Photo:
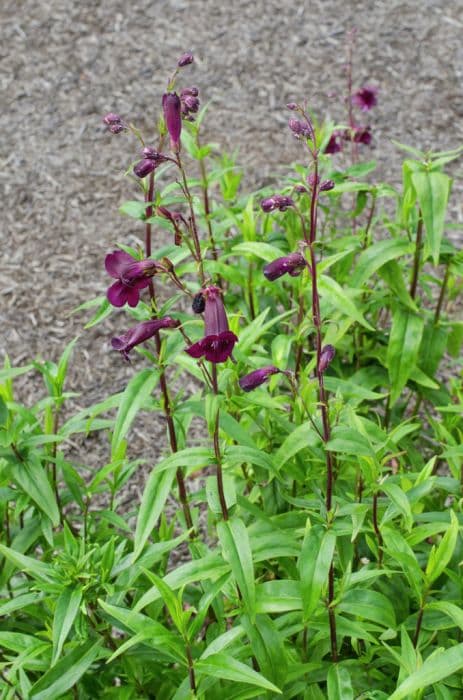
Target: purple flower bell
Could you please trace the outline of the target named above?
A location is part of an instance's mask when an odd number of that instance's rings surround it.
[[[120,336],[112,338],[111,343],[113,348],[120,352],[124,359],[129,360],[128,354],[134,347],[144,342],[154,336],[160,329],[167,328],[173,328],[179,325],[180,322],[168,316],[163,318],[144,321],[138,324]]]
[[[126,302],[131,307],[135,307],[138,303],[140,296],[139,291],[149,285],[150,278],[159,271],[163,270],[163,267],[155,261],[150,259],[140,260],[136,260],[126,252],[122,251],[115,251],[106,256],[105,261],[105,268],[109,275],[117,280],[107,291],[107,297],[110,303],[116,307],[122,307]]]
[[[228,322],[222,298],[222,293],[221,289],[215,286],[210,286],[205,288],[201,291],[205,304],[204,312],[205,328],[205,334],[203,338],[185,350],[191,357],[199,358],[204,356],[206,360],[215,363],[220,363],[224,362],[229,358],[238,339],[236,335],[229,330]]]
[[[153,171],[158,165],[170,159],[163,154],[158,152],[153,147],[145,147],[142,151],[142,160],[135,165],[133,169],[134,174],[141,178],[145,177]]]
[[[324,153],[332,155],[342,151],[342,147],[341,136],[338,132],[334,132],[331,136],[325,148]]]
[[[371,86],[365,86],[356,92],[352,95],[352,104],[361,109],[360,110],[365,112],[370,110],[376,106],[377,102],[378,88]]]
[[[166,126],[167,129],[170,136],[171,147],[174,152],[178,153],[180,149],[180,137],[182,125],[181,114],[181,101],[177,93],[173,92],[169,93],[165,93],[162,98],[162,104]]]
[[[269,281],[273,281],[286,274],[293,276],[298,276],[306,265],[306,261],[304,257],[301,253],[296,252],[277,259],[265,265],[263,272],[265,276]]]
[[[274,366],[270,365],[255,370],[239,379],[239,386],[246,392],[251,391],[264,383],[271,376],[280,372],[280,370]]]

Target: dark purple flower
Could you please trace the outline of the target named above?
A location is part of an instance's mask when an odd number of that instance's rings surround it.
[[[352,104],[359,108],[365,112],[371,109],[376,106],[377,102],[378,88],[371,86],[365,86],[352,95]]]
[[[228,322],[222,298],[222,291],[218,287],[210,286],[200,290],[205,300],[204,318],[205,322],[205,334],[202,339],[185,350],[191,357],[199,358],[204,356],[206,360],[215,363],[225,362],[231,354],[234,346],[238,339],[234,333],[229,330]]]
[[[331,345],[326,345],[321,350],[318,370],[321,374],[325,371],[333,359],[335,355],[335,348]]]
[[[270,376],[280,372],[280,370],[274,366],[270,365],[253,371],[250,373],[239,379],[239,385],[246,393],[256,388],[265,382]]]
[[[170,136],[171,147],[174,152],[178,152],[180,149],[180,137],[182,125],[181,116],[181,102],[179,96],[174,92],[170,93],[165,93],[162,98],[162,104],[166,126]]]
[[[285,211],[289,207],[294,206],[294,201],[290,198],[292,197],[276,194],[272,196],[261,201],[261,207],[264,212],[268,213],[276,209],[280,211]]]
[[[306,124],[302,123],[299,119],[292,118],[288,120],[288,125],[290,129],[297,138],[311,138],[311,133],[310,129]]]
[[[124,334],[120,336],[112,338],[111,343],[113,348],[119,351],[126,360],[129,360],[128,355],[131,350],[136,346],[144,342],[152,337],[162,328],[173,328],[179,325],[180,322],[168,316],[160,319],[154,319],[142,322],[130,329]]]
[[[103,118],[103,122],[107,125],[110,132],[114,134],[118,134],[122,131],[127,129],[127,125],[123,121],[120,115],[113,113],[107,113]]]
[[[342,151],[342,146],[341,137],[339,132],[334,132],[331,136],[325,148],[324,152],[327,154],[335,154]]]
[[[265,265],[263,272],[265,276],[269,281],[273,281],[287,273],[292,276],[296,276],[300,274],[302,270],[306,265],[305,257],[300,253],[296,252],[283,257],[281,257]]]
[[[139,290],[148,286],[150,278],[159,271],[163,269],[161,265],[152,259],[136,260],[126,252],[122,251],[115,251],[106,256],[105,261],[105,268],[109,275],[117,280],[107,291],[107,298],[112,305],[118,307],[122,307],[125,303],[134,308],[138,303],[140,297]]]
[[[184,67],[193,63],[194,59],[193,54],[190,52],[185,52],[179,58],[177,63],[178,67]]]
[[[359,126],[355,127],[352,140],[356,143],[361,143],[365,145],[369,145],[372,139],[371,128],[370,126]]]

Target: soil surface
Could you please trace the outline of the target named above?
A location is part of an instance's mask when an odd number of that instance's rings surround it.
[[[378,177],[399,183],[401,155],[390,140],[394,139],[421,149],[445,150],[463,143],[463,1],[421,0],[415,1],[267,0],[220,2],[212,0],[138,0],[130,6],[120,0],[2,0],[0,11],[0,83],[2,107],[0,119],[1,258],[0,356],[8,353],[14,364],[24,363],[37,356],[57,360],[67,342],[81,333],[74,355],[67,389],[81,393],[75,405],[86,406],[124,388],[134,371],[109,346],[110,337],[128,326],[124,310],[116,313],[101,325],[83,333],[88,314],[69,315],[75,306],[104,292],[109,283],[102,261],[117,241],[131,243],[144,233],[133,221],[117,214],[121,202],[138,196],[133,184],[124,177],[124,171],[137,154],[138,146],[123,134],[114,138],[102,127],[102,115],[112,110],[121,114],[148,134],[157,117],[166,80],[181,52],[192,50],[196,63],[185,70],[181,84],[199,86],[202,102],[210,101],[206,135],[230,151],[240,148],[239,162],[245,167],[244,188],[277,181],[282,167],[300,157],[300,149],[287,128],[286,102],[306,100],[320,119],[326,116],[344,122],[345,60],[346,31],[357,29],[353,85],[373,84],[379,87],[379,104],[368,116],[374,136],[371,156],[379,161]],[[165,425],[156,417],[135,425],[133,455],[144,454],[152,465]],[[94,437],[74,444],[80,461],[94,468],[106,462],[107,443]],[[454,223],[463,222],[462,166],[456,163],[451,215]],[[42,392],[40,376],[31,376],[18,382],[22,399],[31,402]],[[144,478],[141,470],[134,479],[130,498],[137,497]]]

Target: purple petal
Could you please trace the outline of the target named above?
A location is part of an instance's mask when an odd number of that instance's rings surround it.
[[[120,281],[116,281],[112,286],[108,288],[107,293],[107,297],[112,306],[119,307],[123,307],[127,300],[127,287],[123,285]]]
[[[185,350],[192,357],[196,359],[201,358],[205,353],[204,340],[206,339],[202,339],[195,343]]]
[[[115,278],[119,278],[127,264],[133,263],[134,259],[127,253],[123,251],[115,251],[105,256],[105,267],[108,274]]]
[[[233,350],[233,348],[238,339],[235,334],[230,331],[225,332],[215,336],[207,336],[203,339],[205,350],[205,356],[206,360],[215,363],[225,362],[230,356]]]
[[[128,304],[132,308],[137,306],[138,303],[140,298],[139,290],[136,286],[130,287],[125,286],[126,292],[126,296]]]

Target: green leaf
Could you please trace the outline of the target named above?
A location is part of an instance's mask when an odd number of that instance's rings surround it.
[[[246,353],[251,349],[252,345],[274,325],[293,314],[292,309],[276,316],[269,321],[265,322],[265,319],[271,308],[267,308],[240,332],[239,342],[236,347],[242,353]]]
[[[217,532],[222,548],[224,558],[229,562],[245,608],[251,619],[255,619],[255,582],[252,555],[248,532],[242,520],[235,517],[229,520],[219,522],[217,526]]]
[[[404,518],[405,531],[410,532],[413,526],[413,516],[410,503],[404,491],[397,485],[386,480],[382,483],[381,488],[390,498],[395,507],[396,508],[388,508],[381,522],[387,522],[390,518],[390,516],[394,517],[398,511]]]
[[[121,443],[127,434],[134,419],[139,410],[145,405],[151,394],[159,379],[159,372],[152,369],[145,369],[140,372],[131,379],[121,397],[119,408],[115,423],[111,446],[111,454],[113,459],[120,449]]]
[[[70,357],[78,338],[77,336],[67,345],[60,358],[57,370],[56,379],[56,384],[59,391],[61,394],[67,372]]]
[[[361,287],[373,274],[377,270],[387,263],[403,255],[413,253],[414,247],[408,240],[400,239],[389,239],[377,242],[362,252],[356,263],[354,272],[350,281],[352,287]]]
[[[459,529],[459,522],[457,517],[453,511],[450,511],[451,522],[447,530],[437,548],[433,546],[431,550],[425,572],[427,580],[430,585],[441,575],[449,562],[454,552],[457,540]]]
[[[321,294],[322,304],[328,303],[343,315],[355,321],[369,330],[374,331],[373,327],[368,323],[348,294],[354,290],[348,289],[343,289],[333,278],[323,275],[319,279],[319,289]]]
[[[49,482],[44,468],[38,459],[32,458],[31,461],[16,462],[11,468],[11,478],[38,506],[51,520],[54,527],[58,526],[60,522],[60,515],[53,490]]]
[[[336,541],[336,534],[330,530],[325,531],[321,526],[314,526],[308,530],[304,539],[298,565],[300,572],[304,622],[308,621],[319,605],[322,594],[328,583],[328,573],[330,569],[334,553]]]
[[[439,649],[437,650],[423,662],[422,666],[412,673],[401,683],[394,693],[390,696],[389,700],[401,700],[422,689],[427,689],[433,684],[450,676],[460,670],[463,666],[463,642],[445,650]]]
[[[51,582],[54,581],[54,572],[52,566],[36,559],[36,558],[27,556],[10,548],[0,543],[0,552],[5,558],[13,563],[20,571],[24,571],[31,574],[35,578],[41,581]]]
[[[353,588],[346,591],[337,607],[338,611],[369,620],[387,628],[396,629],[396,620],[393,606],[389,599],[384,595],[378,592],[372,590],[360,588]]]
[[[425,243],[425,259],[431,254],[434,264],[437,265],[439,260],[441,240],[444,228],[447,205],[450,191],[451,179],[446,175],[438,171],[420,171],[412,173],[412,182],[417,194],[418,201],[422,214],[426,234]]]
[[[111,314],[114,308],[106,297],[99,297],[98,299],[92,300],[101,304],[98,309],[92,318],[85,324],[84,329],[89,329],[101,322]]]
[[[119,211],[120,213],[128,216],[135,219],[144,220],[146,216],[146,203],[136,200],[130,200],[125,202],[120,206]]]
[[[233,255],[238,254],[250,254],[260,258],[267,262],[270,262],[283,255],[282,251],[276,247],[264,242],[256,242],[250,241],[248,242],[240,243],[234,246],[231,252]]]
[[[463,630],[463,612],[462,608],[454,604],[447,601],[433,601],[426,603],[425,610],[435,610],[443,613],[449,617],[459,628]]]
[[[398,307],[394,313],[392,325],[387,352],[387,362],[390,380],[392,385],[391,394],[391,405],[393,405],[399,397],[411,374],[416,364],[424,326],[424,322],[422,317],[410,311]]]
[[[206,478],[206,493],[209,509],[216,515],[220,515],[222,511],[216,476],[211,476]],[[235,485],[233,476],[227,474],[223,474],[223,490],[227,507],[230,511],[237,503]]]
[[[184,633],[183,614],[183,610],[182,605],[179,599],[165,581],[148,570],[143,567],[143,570],[145,574],[158,589],[171,618],[178,631],[182,634]]]
[[[77,647],[64,657],[53,667],[48,670],[32,687],[30,696],[30,700],[54,700],[59,698],[76,684],[102,652],[100,642],[93,643],[88,642]]]
[[[320,438],[310,423],[303,423],[295,428],[284,440],[273,457],[274,462],[278,472],[284,465],[284,464],[300,451],[309,447],[314,447],[320,443]]]
[[[54,615],[52,636],[53,642],[53,650],[51,666],[55,664],[60,655],[65,641],[77,615],[82,598],[82,588],[78,588],[66,587],[58,598]]]
[[[170,492],[175,475],[175,470],[170,470],[160,471],[155,467],[152,471],[145,486],[140,506],[137,520],[134,541],[134,547],[133,562],[139,557],[156,523],[162,512]]]
[[[257,615],[253,623],[248,616],[244,615],[241,619],[241,623],[245,630],[251,645],[252,651],[258,663],[258,667],[265,677],[281,687],[285,685],[287,669],[287,659],[284,647],[280,637],[280,633],[274,621],[267,615]]]
[[[327,684],[328,700],[353,700],[354,696],[350,675],[346,668],[337,664],[332,664],[328,672],[327,679]]]
[[[232,681],[254,685],[276,693],[281,694],[281,690],[268,680],[261,674],[255,671],[247,665],[224,653],[217,653],[195,662],[195,670],[198,674]]]

